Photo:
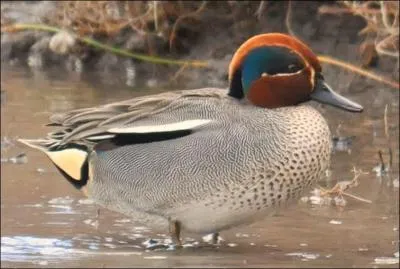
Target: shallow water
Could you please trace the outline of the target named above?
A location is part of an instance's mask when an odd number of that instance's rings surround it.
[[[373,202],[369,203],[344,196],[346,202],[343,206],[322,203],[318,197],[310,193],[295,206],[249,226],[240,227],[220,233],[224,240],[218,247],[204,244],[200,235],[183,234],[185,246],[182,250],[146,250],[146,241],[150,238],[163,242],[167,241],[167,235],[153,232],[125,216],[98,207],[71,186],[56,170],[43,154],[20,145],[16,142],[16,138],[36,138],[45,135],[48,130],[44,125],[51,113],[82,107],[91,106],[161,91],[152,89],[137,90],[125,86],[117,80],[107,84],[105,79],[98,81],[63,73],[50,74],[14,68],[2,69],[1,84],[2,93],[1,118],[1,266],[8,267],[170,267],[387,267],[398,267],[399,241],[399,169],[399,124],[399,91],[374,84],[366,90],[345,94],[363,104],[366,108],[363,114],[351,114],[328,107],[313,104],[327,117],[333,135],[341,137],[334,153],[329,177],[321,181],[321,186],[332,187],[338,181],[351,180],[353,165],[364,172],[359,178],[359,185],[346,191]],[[384,132],[383,116],[385,104],[389,104],[387,117],[389,122],[390,146],[393,151],[393,166],[389,174],[379,175],[374,169],[379,162],[377,151],[382,148],[384,160],[388,163],[387,144]],[[354,139],[342,139],[355,135]]]

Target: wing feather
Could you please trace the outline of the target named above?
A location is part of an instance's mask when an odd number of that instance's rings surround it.
[[[166,131],[182,130],[186,128],[189,130],[205,124],[209,122],[207,118],[201,118],[201,113],[193,113],[191,103],[202,98],[210,99],[216,99],[229,98],[224,89],[210,88],[203,89],[178,91],[169,92],[148,96],[140,97],[96,107],[79,109],[57,114],[51,116],[49,126],[58,126],[59,130],[53,132],[48,134],[47,138],[40,140],[40,146],[47,145],[52,148],[65,145],[69,143],[74,143],[92,145],[104,139],[108,139],[114,136],[115,132],[111,134],[108,130],[112,130],[123,133],[136,130],[141,134],[146,133],[146,126],[150,126],[149,132],[153,132],[159,130]],[[185,114],[191,114],[191,116],[186,117]],[[178,123],[183,121],[183,125]]]

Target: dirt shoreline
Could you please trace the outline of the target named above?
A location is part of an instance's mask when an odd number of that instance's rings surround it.
[[[63,72],[96,72],[105,76],[117,73],[131,86],[144,85],[150,86],[154,84],[154,77],[158,81],[193,82],[192,87],[203,84],[205,80],[212,86],[225,86],[227,79],[226,69],[234,50],[245,40],[252,35],[265,32],[287,32],[285,21],[287,2],[269,2],[262,12],[257,13],[260,7],[259,1],[245,1],[237,8],[240,12],[230,19],[220,18],[215,13],[222,13],[223,7],[214,4],[209,7],[209,11],[192,23],[181,27],[175,47],[170,48],[168,38],[160,34],[148,33],[144,37],[131,29],[124,28],[114,36],[97,35],[92,37],[97,41],[137,53],[151,54],[171,59],[194,59],[211,61],[213,69],[194,68],[188,67],[183,70],[179,67],[149,63],[124,57],[77,42],[66,54],[58,54],[48,47],[55,33],[41,31],[24,31],[12,33],[1,32],[1,56],[2,68],[11,65],[26,66],[31,69],[47,71],[53,69]],[[333,56],[357,65],[361,63],[359,48],[363,38],[357,34],[365,25],[365,21],[360,16],[318,14],[318,9],[323,5],[338,6],[333,2],[310,1],[294,2],[292,4],[291,26],[296,35],[311,46],[317,53]],[[58,7],[53,1],[24,1],[20,2],[2,1],[2,25],[7,22],[20,23],[41,23]],[[396,61],[388,57],[380,57],[376,67],[370,68],[398,81],[398,69],[394,68]],[[332,67],[332,76],[336,77],[342,71]],[[352,77],[359,83],[364,83],[364,78]]]

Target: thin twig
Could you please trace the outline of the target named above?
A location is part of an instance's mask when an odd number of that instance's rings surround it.
[[[384,114],[384,127],[386,139],[389,139],[388,127],[387,114],[388,108],[388,104],[385,105]]]
[[[158,31],[158,18],[157,7],[158,1],[153,1],[153,8],[154,24],[156,32]]]
[[[381,150],[378,150],[378,155],[380,160],[381,166],[381,171],[385,172],[384,171],[386,170],[385,163],[383,159],[383,155]]]
[[[358,177],[362,174],[366,174],[361,171],[363,170],[358,170],[357,171],[355,167],[353,167],[353,171],[354,175],[353,179],[350,181],[344,181],[338,182],[335,186],[328,190],[321,187],[320,188],[321,192],[321,196],[332,195],[336,195],[340,197],[344,195],[366,203],[372,203],[372,201],[367,199],[362,198],[358,196],[344,192],[348,189],[354,187],[358,185]]]
[[[207,4],[207,1],[203,1],[199,8],[195,11],[188,14],[183,15],[178,18],[175,22],[170,35],[169,44],[170,50],[172,47],[176,37],[176,33],[178,26],[182,20],[190,17],[194,17],[204,10]]]
[[[259,7],[258,8],[255,13],[256,16],[258,20],[261,20],[262,14],[263,16],[263,11],[265,10],[266,2],[268,1],[260,1]]]
[[[288,33],[292,36],[297,38],[297,36],[294,32],[291,26],[292,9],[292,1],[289,0],[288,3],[288,5],[285,20],[286,27],[288,31]]]
[[[189,65],[183,65],[183,66],[179,68],[179,69],[170,80],[171,81],[176,81],[177,79],[181,74],[188,66]]]
[[[358,196],[354,195],[344,192],[342,192],[342,195],[346,195],[347,196],[363,202],[370,203],[372,203],[372,201],[367,199],[362,198]]]
[[[321,62],[330,64],[338,66],[351,71],[358,74],[383,83],[397,89],[400,89],[400,84],[397,82],[391,80],[382,76],[365,70],[349,63],[333,58],[329,56],[322,55],[318,55],[318,58]]]
[[[390,140],[389,127],[387,114],[388,110],[388,104],[385,105],[384,116],[384,126],[386,141],[388,149],[389,155],[389,160],[388,169],[390,169],[392,165],[393,156],[391,147],[390,142]]]

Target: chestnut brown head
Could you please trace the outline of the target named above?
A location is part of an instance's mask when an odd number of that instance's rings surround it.
[[[246,98],[253,104],[259,106],[269,108],[274,108],[286,106],[292,106],[311,99],[338,107],[353,112],[361,112],[363,108],[358,104],[334,92],[326,83],[323,78],[321,66],[316,56],[309,47],[295,38],[288,35],[276,33],[269,33],[255,36],[251,38],[241,45],[234,55],[229,68],[229,80],[230,84],[229,95],[239,99]]]

